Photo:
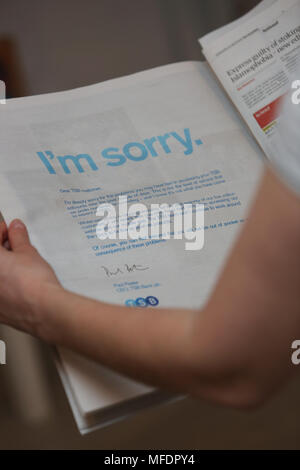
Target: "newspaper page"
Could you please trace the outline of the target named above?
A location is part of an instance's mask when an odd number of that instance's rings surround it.
[[[167,66],[120,79],[71,91],[7,101],[1,108],[0,119],[0,206],[7,222],[16,217],[23,219],[28,226],[32,242],[51,265],[65,288],[102,301],[123,305],[138,305],[142,308],[171,307],[200,308],[212,289],[220,269],[238,231],[245,219],[248,207],[262,171],[261,151],[207,67],[200,63],[188,62]],[[120,196],[127,196],[129,205],[159,203],[202,204],[204,208],[204,244],[201,249],[189,251],[185,249],[186,239],[98,239],[96,231],[99,220],[98,206],[109,204],[117,206]],[[69,351],[60,350],[61,363],[79,410],[83,415],[147,393],[149,388],[118,375]]]
[[[258,14],[239,24],[228,32],[207,44],[204,53],[210,65],[268,157],[272,159],[272,152],[275,147],[277,124],[280,118],[282,101],[289,89],[292,78],[297,68],[300,46],[300,0],[277,0]]]

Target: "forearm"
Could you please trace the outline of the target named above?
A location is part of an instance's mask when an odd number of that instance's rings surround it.
[[[299,266],[297,260],[300,254],[299,243],[300,228],[299,217],[299,201],[279,185],[273,175],[267,172],[248,221],[233,251],[214,292],[209,302],[201,312],[178,310],[129,308],[104,304],[78,296],[57,288],[42,295],[41,315],[48,330],[49,338],[54,331],[52,341],[82,353],[124,374],[152,385],[178,390],[230,404],[256,401],[255,395],[267,395],[291,373],[290,344],[300,331],[298,282],[299,278]],[[272,204],[276,204],[277,213],[272,213]]]
[[[195,313],[191,310],[151,309],[144,310],[140,308],[124,307],[101,303],[72,293],[52,285],[46,287],[40,298],[39,306],[40,312],[37,317],[45,319],[40,326],[39,336],[51,342],[79,352],[111,368],[140,381],[158,386],[187,391],[193,388],[197,379],[192,370],[194,362],[191,357],[191,330]]]
[[[37,316],[43,320],[37,332],[38,336],[50,343],[68,348],[92,359],[122,374],[149,385],[206,399],[233,407],[247,407],[257,403],[260,399],[258,391],[259,387],[252,381],[251,370],[253,366],[241,357],[237,362],[239,343],[234,341],[231,348],[227,348],[220,336],[220,329],[214,322],[214,315],[209,306],[200,311],[168,309],[142,309],[105,304],[77,295],[55,286],[50,286],[42,293],[39,305],[40,311]],[[227,333],[232,337],[233,331]]]

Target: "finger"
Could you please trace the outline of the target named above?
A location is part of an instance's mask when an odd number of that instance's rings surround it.
[[[19,251],[27,248],[31,246],[31,245],[27,229],[25,225],[21,220],[17,219],[16,219],[11,222],[11,223],[8,229],[8,235],[10,246],[13,252],[14,251]]]
[[[7,226],[5,222],[1,213],[0,211],[0,248],[1,264],[1,266],[4,260],[3,257],[5,255],[6,249],[5,244],[7,241],[8,232],[7,231]]]
[[[8,234],[7,233],[7,227],[5,221],[0,219],[0,246],[3,246],[4,243],[7,239]]]

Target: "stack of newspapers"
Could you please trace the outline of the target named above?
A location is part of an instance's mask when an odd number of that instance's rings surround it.
[[[213,288],[225,258],[244,220],[261,175],[265,156],[271,159],[276,147],[276,135],[282,98],[286,95],[291,77],[296,69],[300,39],[300,2],[295,0],[266,0],[240,19],[199,39],[208,63],[186,62],[169,65],[123,78],[65,92],[8,100],[2,107],[0,117],[1,152],[0,191],[1,210],[7,222],[16,217],[22,218],[29,228],[33,244],[54,268],[63,286],[72,291],[106,302],[151,309],[161,307],[201,308]],[[141,409],[179,398],[128,379],[68,350],[58,349],[55,354],[59,372],[80,431],[84,433],[125,417]],[[204,247],[186,250],[184,238],[167,240],[99,239],[96,232],[99,216],[97,209],[100,204],[118,204],[119,198],[126,196],[128,203],[156,204],[197,203],[204,205]]]

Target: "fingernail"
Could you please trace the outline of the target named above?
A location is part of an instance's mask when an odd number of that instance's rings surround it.
[[[20,229],[18,228],[22,229],[24,228],[24,224],[20,219],[16,219],[12,221],[11,226],[11,227],[15,229]]]

